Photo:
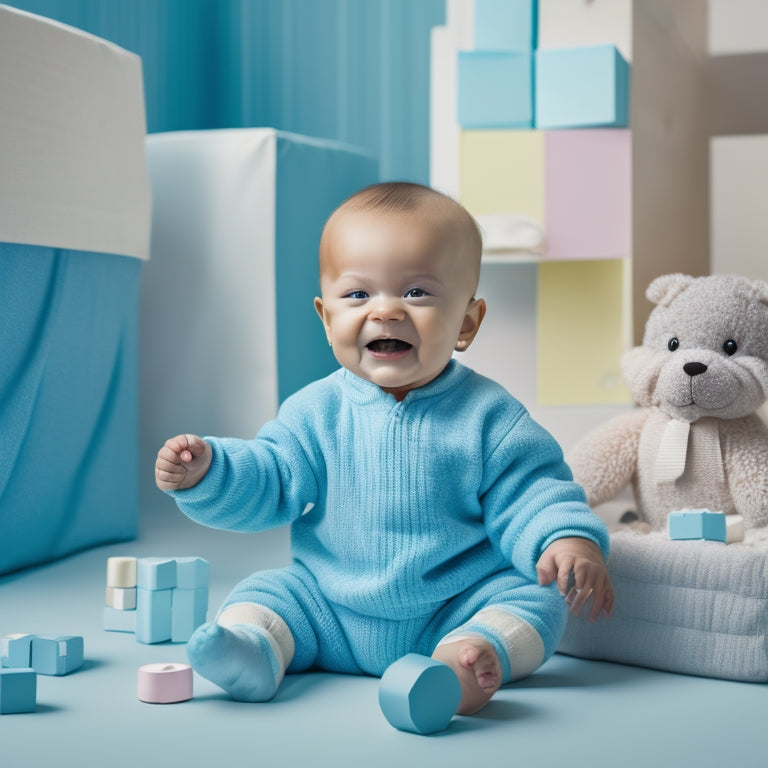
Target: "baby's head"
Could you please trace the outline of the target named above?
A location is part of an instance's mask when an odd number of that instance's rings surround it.
[[[485,312],[485,301],[474,296],[478,284],[482,244],[478,227],[466,210],[452,199],[421,185],[395,182],[370,186],[349,198],[332,214],[324,229],[320,246],[320,278],[322,298],[315,298],[315,306],[325,326],[327,337],[340,364],[401,399],[410,391],[427,383],[442,373],[454,350],[465,350],[475,337]]]

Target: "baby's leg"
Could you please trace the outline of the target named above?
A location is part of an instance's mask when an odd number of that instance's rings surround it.
[[[252,603],[237,603],[225,607],[215,621],[199,627],[190,639],[187,648],[187,653],[194,670],[229,693],[234,699],[251,702],[267,701],[274,696],[294,655],[295,645],[290,629],[282,618],[270,608]]]
[[[486,705],[502,684],[525,677],[541,665],[545,657],[545,647],[537,630],[529,623],[504,607],[492,605],[480,611],[468,622],[445,636],[432,654],[434,658],[450,666],[458,676],[462,689],[462,698],[457,714],[473,714]]]

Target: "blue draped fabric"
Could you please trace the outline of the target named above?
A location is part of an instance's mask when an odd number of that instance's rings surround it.
[[[10,5],[72,25],[113,42],[140,55],[143,61],[149,133],[171,130],[266,126],[314,137],[336,139],[361,147],[379,159],[381,179],[405,179],[426,183],[429,177],[429,72],[430,28],[445,22],[444,0],[10,0]]]
[[[142,263],[136,258],[0,243],[0,351],[0,531],[0,573],[43,562],[94,544],[135,537],[137,522],[137,339],[139,283]]]

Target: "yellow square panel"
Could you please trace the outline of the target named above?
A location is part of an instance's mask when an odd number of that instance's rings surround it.
[[[537,293],[537,398],[540,405],[585,405],[626,403],[632,401],[620,373],[620,358],[629,345],[629,319],[630,313],[628,284],[630,268],[628,259],[611,260],[543,262],[539,266]]]
[[[510,130],[470,130],[461,132],[460,167],[460,201],[475,216],[499,213],[524,214],[544,225],[544,133],[540,131]]]

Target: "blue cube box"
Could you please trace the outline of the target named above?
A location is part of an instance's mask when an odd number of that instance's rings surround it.
[[[136,634],[136,640],[141,643],[150,644],[162,642],[170,640],[172,635],[172,589],[160,590],[153,590],[137,588]]]
[[[457,98],[458,112],[457,119],[461,128],[472,129],[529,128],[533,126],[533,54],[526,52],[494,51],[459,51],[458,56],[458,91]]]
[[[3,668],[0,672],[0,715],[6,714],[34,712],[36,707],[36,674],[32,668],[15,668],[11,669]]]
[[[536,47],[538,35],[538,0],[474,0],[474,41],[476,50],[517,51],[533,51]]]
[[[13,668],[27,668],[31,666],[31,646],[34,635],[29,634],[14,634],[0,638],[0,667]]]
[[[177,566],[175,558],[148,557],[137,560],[137,587],[149,590],[164,590],[173,589],[177,584]]]
[[[668,517],[668,529],[670,540],[703,540],[719,541],[725,543],[727,539],[726,522],[725,514],[721,512],[711,512],[707,510],[701,509],[697,510],[685,510],[671,513]]]
[[[209,595],[207,586],[194,589],[184,589],[178,588],[172,591],[172,617],[171,638],[172,642],[187,642],[195,630],[206,621]]]
[[[597,46],[536,51],[535,106],[537,128],[546,129],[600,127],[627,127],[629,117],[629,89],[630,67],[614,45]]]
[[[61,636],[35,635],[32,641],[32,667],[36,673],[40,674],[58,676],[66,675],[82,667],[84,662],[84,642],[82,636]]]
[[[210,566],[208,562],[202,558],[198,557],[181,557],[176,559],[176,586],[181,589],[197,589],[203,587],[208,587],[210,580]]]

